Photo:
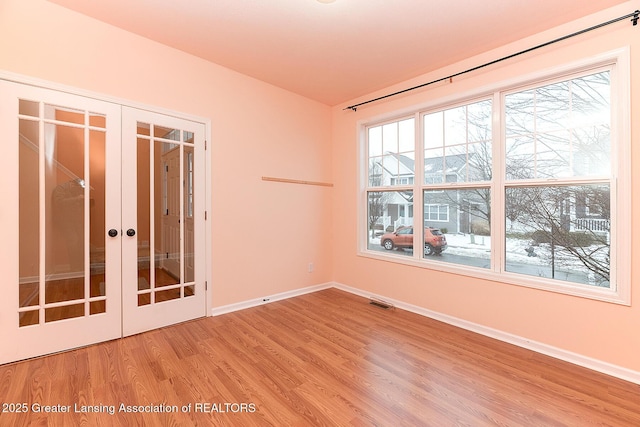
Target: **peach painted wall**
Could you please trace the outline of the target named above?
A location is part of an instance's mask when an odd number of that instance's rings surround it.
[[[630,45],[631,49],[631,66],[632,178],[633,182],[632,211],[632,258],[637,261],[640,246],[640,172],[640,89],[640,26],[634,27],[627,21],[543,49],[492,67],[432,87],[361,107],[355,112],[342,110],[349,105],[446,76],[631,12],[640,6],[637,0],[625,5],[476,57],[333,108],[333,159],[334,179],[337,184],[334,195],[334,235],[339,237],[340,244],[334,244],[334,277],[336,282],[507,333],[636,371],[640,371],[640,269],[637,262],[632,263],[632,306],[624,306],[410,266],[357,256],[358,144],[358,123],[423,104],[522,75]]]
[[[327,282],[332,279],[330,245],[332,188],[262,182],[262,175],[314,181],[331,181],[331,111],[329,107],[97,21],[42,0],[0,0],[0,70],[45,80],[134,102],[211,119],[211,181],[213,209],[211,213],[213,252],[208,260],[212,265],[213,306],[217,307]],[[309,262],[314,262],[314,273],[307,272]]]

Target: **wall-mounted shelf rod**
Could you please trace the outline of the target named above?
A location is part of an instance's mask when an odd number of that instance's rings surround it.
[[[312,181],[300,180],[281,178],[263,176],[262,179],[264,181],[287,183],[295,184],[310,185],[318,186],[333,187],[333,183],[322,182]]]

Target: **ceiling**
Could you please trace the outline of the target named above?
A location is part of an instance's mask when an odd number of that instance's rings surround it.
[[[55,3],[113,25],[331,106],[341,103],[558,25],[629,0],[616,0],[338,0],[327,5],[315,0],[48,0]]]

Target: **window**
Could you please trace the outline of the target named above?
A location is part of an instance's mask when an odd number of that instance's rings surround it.
[[[490,266],[487,261],[490,248],[490,203],[492,168],[492,99],[485,99],[475,102],[463,104],[446,109],[423,114],[423,134],[425,189],[423,193],[424,207],[424,227],[434,226],[436,220],[448,239],[448,247],[438,259],[444,262],[486,268]],[[438,206],[437,218],[434,214],[434,206]],[[426,259],[432,254],[424,254]]]
[[[413,236],[405,233],[394,234],[402,227],[413,224],[413,192],[411,187],[414,183],[415,165],[415,120],[410,118],[370,127],[367,132],[367,155],[368,163],[367,174],[368,178],[367,203],[367,249],[374,251],[382,251],[396,249],[395,253],[402,255],[413,255]]]
[[[607,288],[611,286],[610,279],[610,219],[611,193],[610,188],[611,152],[611,71],[605,70],[504,94],[506,158],[505,213],[508,229],[505,237],[506,257],[506,270],[522,274]],[[597,212],[600,222],[593,220],[590,212]],[[527,186],[519,185],[526,180]],[[519,248],[528,245],[523,251]]]
[[[415,137],[414,120],[412,118],[369,128],[368,133],[369,183],[370,187],[382,187],[411,184],[413,183],[415,154],[414,153]]]
[[[627,64],[625,56],[615,52],[608,61],[592,65],[584,63],[570,73],[541,75],[519,86],[501,87],[481,98],[470,98],[438,108],[415,112],[412,116],[390,122],[372,124],[364,128],[367,178],[364,188],[368,215],[366,249],[362,254],[374,257],[394,257],[398,262],[615,302],[628,303],[630,272],[628,225],[630,221],[628,199],[630,194],[629,151],[630,137],[624,124],[629,121],[629,112],[623,103],[629,75],[619,63]],[[408,226],[418,227],[419,233],[405,235]],[[413,251],[414,247],[425,244],[425,250]],[[420,197],[414,205],[414,195]]]
[[[485,181],[490,180],[492,171],[491,162],[492,122],[491,124],[492,106],[491,100],[485,100],[475,103],[435,112],[424,115],[424,128],[423,140],[425,164],[425,183],[462,182]]]
[[[425,204],[424,213],[425,222],[433,221],[436,222],[449,222],[449,205],[429,204]]]

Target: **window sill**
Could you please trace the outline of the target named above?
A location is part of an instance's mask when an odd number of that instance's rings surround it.
[[[366,249],[358,251],[358,256],[372,259],[447,273],[519,286],[561,294],[585,298],[611,303],[630,306],[630,295],[624,295],[611,289],[585,285],[575,284],[568,282],[539,278],[520,274],[442,262],[434,260],[418,258],[411,256],[405,256],[382,253]]]

